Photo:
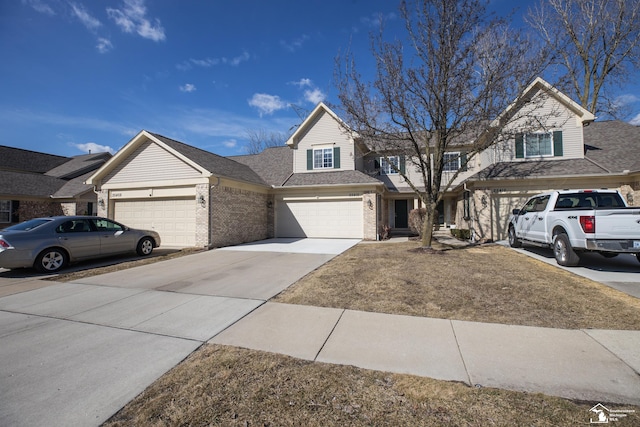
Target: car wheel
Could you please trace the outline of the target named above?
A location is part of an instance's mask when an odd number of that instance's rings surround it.
[[[513,226],[510,226],[508,232],[508,237],[509,245],[514,248],[518,248],[522,246],[522,245],[521,241],[517,238],[515,230]]]
[[[636,257],[638,261],[639,263],[640,261],[640,253],[636,253]]]
[[[141,256],[147,256],[151,254],[153,250],[154,244],[154,240],[149,237],[143,237],[138,243],[136,250],[137,254]]]
[[[558,264],[564,266],[576,266],[579,262],[580,258],[571,246],[568,236],[564,233],[560,233],[555,237],[553,245],[553,249],[555,258]]]
[[[68,257],[65,251],[57,248],[51,248],[43,251],[38,255],[34,264],[35,269],[41,272],[46,273],[51,273],[56,272],[65,267],[68,261]]]

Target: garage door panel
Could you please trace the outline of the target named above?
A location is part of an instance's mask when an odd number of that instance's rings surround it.
[[[283,201],[279,203],[277,214],[277,233],[279,237],[349,238],[363,238],[363,221],[362,200],[358,200],[334,200],[312,201]]]
[[[133,228],[147,229],[156,231],[160,234],[163,246],[195,246],[195,218],[196,204],[194,198],[181,198],[177,199],[126,200],[117,200],[114,204],[114,219]]]

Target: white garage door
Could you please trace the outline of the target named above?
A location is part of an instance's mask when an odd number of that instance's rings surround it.
[[[333,200],[311,201],[280,201],[278,204],[276,224],[276,232],[278,237],[301,237],[324,238],[363,238],[363,210],[362,199],[356,200]]]
[[[114,219],[130,227],[157,231],[160,235],[162,246],[171,246],[182,247],[195,246],[195,227],[196,221],[195,217],[196,205],[194,198],[182,198],[178,199],[157,199],[135,200],[116,200],[114,206]]]

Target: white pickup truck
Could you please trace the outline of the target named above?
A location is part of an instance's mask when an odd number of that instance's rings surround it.
[[[529,199],[521,209],[514,209],[509,222],[508,236],[510,246],[517,247],[526,244],[552,248],[558,264],[565,266],[576,266],[579,261],[579,253],[585,251],[595,251],[606,257],[614,257],[621,253],[634,253],[640,262],[640,207],[628,207],[623,198],[616,190],[565,190],[539,194]]]

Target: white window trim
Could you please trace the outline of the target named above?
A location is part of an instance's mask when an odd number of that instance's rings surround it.
[[[329,169],[333,169],[334,165],[334,150],[333,146],[329,147],[326,146],[322,147],[313,147],[313,169],[316,170]],[[330,165],[326,166],[324,160],[325,151],[330,151],[331,160]],[[322,152],[322,157],[321,166],[317,166],[316,161],[316,152]]]
[[[392,167],[391,168],[391,163],[387,162],[387,160],[383,157],[379,157],[380,171],[380,175],[397,175],[400,173]],[[396,162],[395,165],[399,170],[400,166],[400,156],[386,156],[390,161],[395,158]]]
[[[535,158],[554,157],[554,142],[553,137],[554,131],[539,131],[537,132],[531,132],[523,134],[523,142],[524,158]],[[527,137],[530,135],[550,135],[550,154],[534,154],[532,155],[527,153]]]
[[[457,172],[461,167],[461,152],[445,152],[444,155],[445,159],[443,167],[443,172]],[[452,163],[456,161],[456,164],[455,169],[449,169],[447,168],[447,164]],[[449,155],[452,157],[455,156],[455,158],[450,160],[451,161],[446,161],[446,156]]]

